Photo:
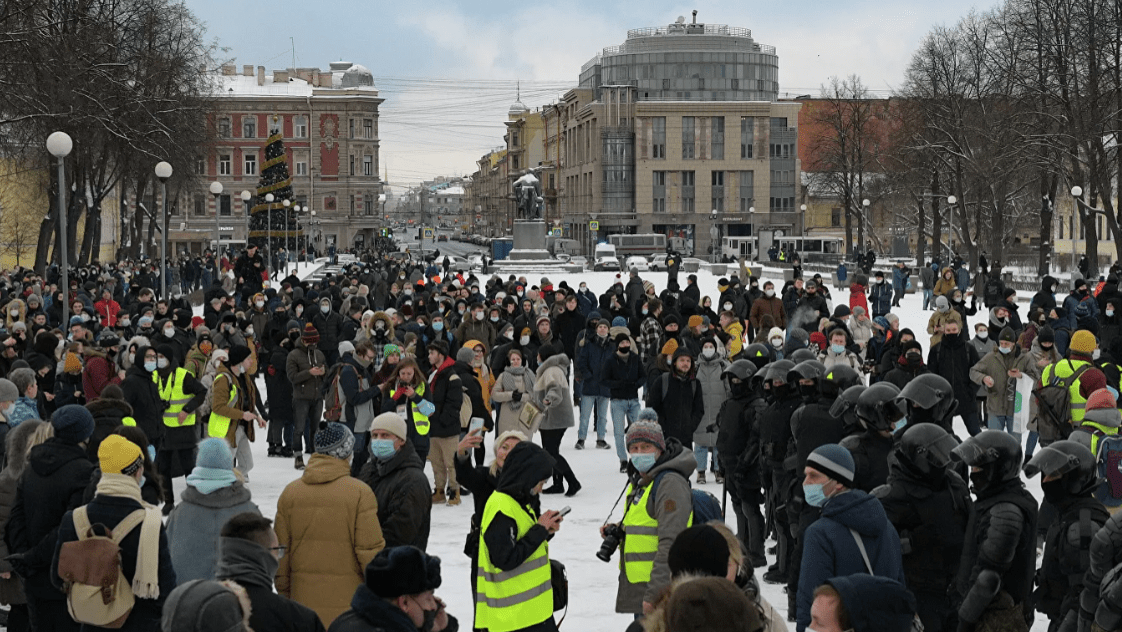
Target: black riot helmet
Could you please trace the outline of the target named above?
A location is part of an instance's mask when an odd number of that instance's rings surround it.
[[[818,385],[822,377],[826,371],[825,366],[820,362],[816,360],[805,360],[797,364],[788,372],[787,381],[788,384],[798,384],[798,390],[801,395],[805,397],[809,397],[815,395],[818,390]],[[804,385],[799,382],[802,380],[808,380],[813,382],[809,385]]]
[[[954,396],[952,387],[948,380],[938,374],[928,373],[916,377],[909,381],[900,392],[900,397],[904,403],[909,425],[921,423],[935,423],[949,432],[954,414],[957,409],[958,403]]]
[[[867,388],[864,384],[858,384],[848,388],[840,394],[831,407],[830,411],[831,417],[843,419],[847,433],[858,427],[859,423],[856,414],[856,408],[859,397]]]
[[[1020,442],[1005,430],[985,430],[967,439],[952,451],[952,457],[964,463],[971,468],[980,468],[977,472],[971,471],[970,478],[976,492],[987,490],[1006,482],[1019,479],[1020,470],[1022,462],[1022,452]]]
[[[1073,440],[1063,440],[1054,442],[1039,450],[1024,467],[1025,475],[1031,478],[1039,472],[1043,478],[1058,478],[1058,480],[1041,483],[1046,495],[1053,502],[1067,496],[1071,497],[1080,496],[1090,491],[1098,484],[1097,473],[1097,460],[1087,447]]]
[[[810,360],[817,360],[817,354],[807,348],[799,348],[786,357],[797,364]]]
[[[734,395],[744,395],[749,393],[755,386],[756,382],[752,379],[757,372],[756,366],[749,361],[741,359],[734,362],[723,372],[722,377],[728,381],[729,387]]]
[[[744,348],[740,356],[755,365],[758,370],[775,360],[775,351],[762,343],[754,343]]]
[[[899,395],[899,389],[893,384],[881,381],[867,388],[858,398],[856,411],[857,416],[863,427],[870,430],[885,431],[893,430],[894,423],[904,417],[905,411],[897,402]]]
[[[909,418],[909,425],[901,435],[895,451],[900,462],[924,478],[941,479],[951,462],[951,452],[959,445],[955,437],[939,426],[931,423],[912,425]]]
[[[824,396],[832,399],[836,398],[843,392],[853,386],[860,384],[862,381],[860,374],[850,366],[846,365],[837,365],[827,369],[819,383],[820,392]]]
[[[788,374],[795,365],[792,361],[784,359],[771,363],[768,367],[764,377],[765,381],[771,383],[778,381],[784,383],[788,383]]]

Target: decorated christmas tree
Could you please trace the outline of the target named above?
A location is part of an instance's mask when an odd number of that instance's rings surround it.
[[[299,238],[296,213],[291,207],[286,215],[284,203],[285,199],[294,204],[290,173],[278,119],[274,116],[272,121],[271,132],[265,144],[260,176],[250,220],[249,244],[254,244],[270,253],[275,253],[288,242],[288,247],[294,246]],[[271,204],[266,202],[266,195],[271,193],[274,199]]]

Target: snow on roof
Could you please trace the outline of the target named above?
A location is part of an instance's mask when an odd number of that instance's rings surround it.
[[[371,85],[341,86],[338,80],[343,73],[337,72],[332,86],[313,87],[309,82],[297,77],[292,77],[286,82],[274,82],[273,73],[266,73],[263,85],[258,85],[257,76],[233,75],[216,75],[219,96],[258,97],[266,96],[279,97],[309,97],[313,95],[313,90],[318,91],[343,88],[348,91],[356,90],[377,92],[371,81]],[[361,71],[351,76],[361,76]]]
[[[464,195],[465,189],[461,186],[452,186],[439,191],[443,195]]]

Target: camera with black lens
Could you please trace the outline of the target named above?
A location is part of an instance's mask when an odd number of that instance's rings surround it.
[[[609,562],[625,537],[624,529],[619,524],[613,524],[605,527],[603,540],[600,548],[596,555],[596,557],[604,562]]]

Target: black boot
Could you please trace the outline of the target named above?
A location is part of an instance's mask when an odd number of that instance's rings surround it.
[[[543,489],[542,494],[559,494],[564,493],[565,490],[562,481],[561,475],[554,473],[553,484],[549,487]]]

